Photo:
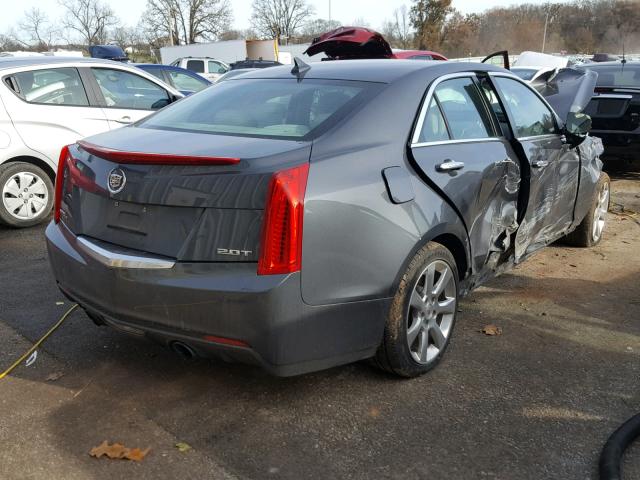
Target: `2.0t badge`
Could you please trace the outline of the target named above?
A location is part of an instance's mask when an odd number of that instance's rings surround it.
[[[110,193],[116,194],[122,191],[126,183],[126,177],[124,171],[120,168],[115,168],[109,173],[108,178],[107,186]]]

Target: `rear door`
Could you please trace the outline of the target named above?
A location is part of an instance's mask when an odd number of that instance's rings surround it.
[[[3,78],[4,86],[10,90],[12,94],[5,97],[7,111],[19,135],[28,147],[45,155],[53,162],[57,162],[62,146],[76,142],[79,139],[105,131],[109,129],[107,119],[101,108],[91,101],[77,68],[69,67],[56,67],[25,70],[11,74]]]
[[[478,272],[488,264],[495,265],[501,253],[491,256],[491,252],[504,252],[509,248],[512,234],[517,228],[516,220],[520,173],[516,156],[483,99],[474,73],[446,75],[432,84],[427,95],[412,141],[411,148],[415,162],[433,188],[439,192],[458,213],[464,222],[471,241],[474,271]]]
[[[169,104],[173,100],[170,92],[160,85],[144,77],[125,70],[100,67],[92,67],[90,71],[94,80],[94,89],[99,97],[104,114],[107,117],[111,130],[137,121],[147,116],[153,112]]]
[[[526,211],[520,225],[516,238],[516,260],[552,242],[564,234],[573,222],[573,215],[578,185],[580,160],[577,150],[571,148],[566,142],[559,127],[556,115],[542,97],[523,81],[506,74],[491,74],[492,81],[508,117],[515,139],[515,143],[527,168],[523,175],[528,190]]]

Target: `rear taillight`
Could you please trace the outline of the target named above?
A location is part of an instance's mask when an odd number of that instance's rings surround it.
[[[67,163],[70,156],[69,150],[69,146],[64,146],[61,151],[58,163],[55,186],[54,209],[54,222],[59,223],[60,219],[62,198],[63,194],[63,189],[65,178],[65,172],[67,168]]]
[[[262,232],[261,248],[257,271],[258,275],[282,274],[299,271],[301,267],[302,253],[304,202],[309,167],[308,163],[275,173],[271,179],[269,186]]]

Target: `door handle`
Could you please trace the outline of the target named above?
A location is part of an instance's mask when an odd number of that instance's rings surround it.
[[[464,163],[462,162],[458,162],[447,159],[442,163],[436,166],[436,170],[442,172],[446,172],[458,170],[464,168]]]
[[[545,167],[550,163],[547,161],[542,160],[538,160],[533,162],[532,163],[532,167],[537,168],[541,168]]]
[[[115,120],[119,123],[128,124],[132,123],[131,117],[129,116],[123,116],[119,120]]]

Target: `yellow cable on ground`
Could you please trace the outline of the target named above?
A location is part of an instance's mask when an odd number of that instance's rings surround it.
[[[17,360],[6,370],[0,374],[0,380],[11,373],[17,366],[30,356],[33,352],[37,350],[42,343],[55,331],[78,306],[78,304],[74,304],[70,309],[66,311],[54,326],[49,329],[44,336],[39,339],[28,351]]]

